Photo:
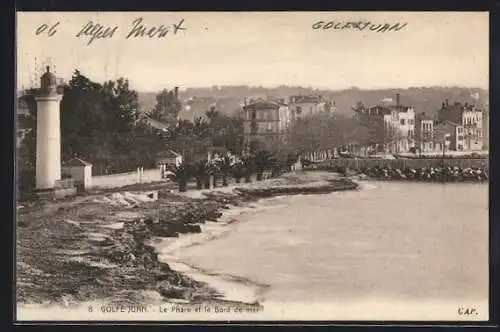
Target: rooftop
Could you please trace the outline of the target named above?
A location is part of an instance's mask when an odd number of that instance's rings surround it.
[[[480,110],[476,108],[474,104],[465,103],[463,104],[459,102],[456,102],[452,104],[448,104],[448,102],[447,101],[442,103],[440,111],[441,110],[446,110],[459,112],[462,111],[480,111]]]
[[[278,103],[266,100],[257,100],[249,103],[248,105],[244,106],[244,108],[259,109],[275,109],[279,108],[279,104]]]
[[[423,113],[417,115],[417,117],[418,119],[427,121],[431,121],[435,120],[431,117],[425,114],[421,114]]]
[[[322,102],[322,100],[321,96],[310,95],[304,96],[299,96],[301,95],[297,96],[290,96],[290,101],[294,103],[318,103]]]
[[[169,128],[169,125],[154,119],[146,115],[145,116],[146,122],[152,127],[159,130],[165,130]]]
[[[66,161],[65,165],[70,166],[92,166],[92,164],[79,158],[75,157],[73,158],[71,158],[67,163]]]
[[[442,121],[440,121],[435,124],[435,126],[451,126],[456,127],[461,125],[457,123],[452,121],[446,120]]]
[[[169,150],[163,151],[158,153],[158,156],[164,158],[172,158],[181,157],[181,154],[180,154],[176,152],[171,149],[167,149]]]

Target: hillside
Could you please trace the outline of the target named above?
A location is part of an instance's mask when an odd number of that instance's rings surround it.
[[[486,107],[488,98],[488,91],[478,88],[454,87],[429,87],[402,89],[390,89],[368,90],[353,88],[339,91],[325,90],[314,90],[310,88],[282,86],[274,88],[239,86],[224,86],[208,88],[189,88],[178,93],[183,101],[195,97],[196,102],[191,105],[196,116],[202,116],[214,101],[218,110],[225,114],[233,114],[240,106],[245,97],[263,97],[267,96],[281,98],[292,95],[307,94],[313,93],[322,95],[323,99],[334,101],[340,113],[351,114],[351,107],[358,102],[362,102],[366,105],[380,104],[384,99],[391,98],[394,102],[396,94],[400,93],[400,103],[415,107],[415,112],[425,112],[432,116],[444,100],[448,99],[450,103],[459,102],[473,103],[482,108]],[[155,103],[155,93],[147,92],[139,92],[139,101],[142,109],[147,110],[153,108]],[[478,93],[479,100],[475,99],[473,95]]]

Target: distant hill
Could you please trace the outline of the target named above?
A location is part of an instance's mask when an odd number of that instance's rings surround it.
[[[389,89],[369,90],[354,88],[339,91],[314,89],[302,87],[282,86],[274,88],[239,86],[221,86],[208,88],[190,88],[179,91],[179,96],[184,102],[191,98],[197,101],[192,104],[192,111],[198,116],[203,115],[209,108],[211,103],[216,102],[216,108],[221,112],[228,115],[233,114],[239,109],[244,97],[264,97],[281,98],[293,95],[320,94],[324,100],[334,101],[339,112],[347,115],[352,114],[351,107],[360,102],[366,105],[378,104],[383,102],[394,103],[398,92],[401,104],[413,106],[416,112],[425,112],[431,116],[440,108],[443,101],[447,98],[450,103],[459,102],[473,104],[480,108],[486,108],[488,97],[488,91],[478,88],[456,87],[423,87],[403,89]],[[156,93],[146,92],[139,92],[139,102],[142,110],[148,110],[154,107]],[[479,100],[475,100],[475,96],[479,96]]]

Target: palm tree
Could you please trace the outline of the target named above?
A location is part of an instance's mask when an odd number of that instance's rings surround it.
[[[245,183],[250,183],[252,182],[251,177],[254,170],[254,158],[251,156],[247,156],[242,158],[243,174],[243,175],[245,178]]]
[[[228,186],[228,179],[227,179],[231,172],[232,166],[232,159],[228,156],[227,155],[217,161],[217,165],[219,169],[222,176],[223,183],[221,184],[224,186]]]
[[[213,180],[213,188],[216,188],[217,186],[217,178],[220,171],[217,161],[212,161],[210,164],[210,172],[212,176]]]
[[[216,118],[218,117],[220,113],[216,110],[215,105],[211,105],[209,110],[206,113],[206,115],[210,122],[211,122]]]
[[[170,167],[170,171],[173,173],[172,178],[173,180],[179,184],[179,192],[183,192],[187,191],[187,183],[191,177],[192,171],[192,166],[184,162],[181,163],[172,167]]]
[[[256,155],[254,159],[256,172],[257,180],[257,181],[261,181],[263,176],[263,174],[266,170],[270,169],[275,162],[275,160],[272,154],[265,150],[260,150]]]
[[[241,178],[245,175],[243,162],[238,162],[234,164],[233,164],[231,168],[231,173],[234,178],[236,183],[240,183],[241,182]]]
[[[206,176],[205,176],[203,181],[204,185],[204,189],[210,189],[210,178],[213,172],[213,169],[211,163],[207,161],[207,163]]]
[[[274,162],[270,165],[271,173],[271,177],[277,177],[282,175],[285,173],[285,169],[287,168],[285,161],[278,160],[274,160]]]
[[[288,171],[288,172],[292,170],[292,166],[297,162],[298,158],[299,157],[297,153],[293,152],[292,152],[288,154],[287,155],[286,160],[286,164],[287,168],[286,171]]]
[[[210,173],[210,166],[208,162],[208,160],[204,159],[195,163],[193,169],[193,174],[196,179],[196,185],[198,190],[202,189],[203,187],[203,181],[207,182],[206,181],[206,178],[208,178]]]

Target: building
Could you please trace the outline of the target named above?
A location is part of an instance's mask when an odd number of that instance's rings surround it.
[[[415,147],[415,113],[413,108],[411,107],[400,105],[396,105],[392,106],[388,106],[390,113],[383,116],[386,129],[386,150],[391,153],[403,153],[410,152],[411,149]]]
[[[464,145],[465,141],[464,136],[464,127],[456,122],[445,120],[434,124],[434,143],[435,151],[443,151],[443,147],[447,151],[460,151],[464,150]]]
[[[382,150],[388,153],[401,153],[408,152],[415,147],[415,113],[413,107],[405,106],[400,103],[400,95],[397,93],[395,105],[378,105],[366,107],[360,102],[353,108],[354,114],[354,118],[361,122],[364,127],[368,129],[368,141],[371,149]]]
[[[483,135],[483,149],[488,150],[489,148],[489,107],[488,103],[486,103],[486,107],[483,116],[483,122],[482,126],[484,134]]]
[[[434,119],[426,115],[424,111],[415,117],[415,135],[416,147],[421,153],[426,152],[430,152],[434,150]]]
[[[277,102],[259,99],[260,100],[250,100],[249,104],[245,103],[243,107],[244,117],[244,143],[245,151],[255,151],[261,149],[265,149],[270,150],[276,147],[276,145],[286,140],[287,133],[291,124],[291,118],[288,105],[281,102]]]
[[[441,108],[437,113],[437,120],[440,122],[449,121],[457,124],[463,126],[464,132],[464,139],[463,150],[479,150],[483,149],[484,132],[483,129],[483,111],[468,103],[462,104],[457,102],[453,104],[449,104],[447,99],[442,104]]]
[[[75,187],[80,191],[84,190],[91,187],[92,173],[92,164],[81,159],[80,158],[74,157],[62,166],[61,172],[63,177],[68,177],[73,179]]]
[[[168,150],[160,152],[158,154],[156,158],[156,162],[157,166],[162,167],[166,165],[173,166],[178,166],[183,163],[183,159],[182,155],[170,149],[168,149]]]
[[[321,95],[312,95],[302,96],[290,96],[288,103],[289,108],[295,118],[310,116],[328,110],[329,104],[323,100]]]

